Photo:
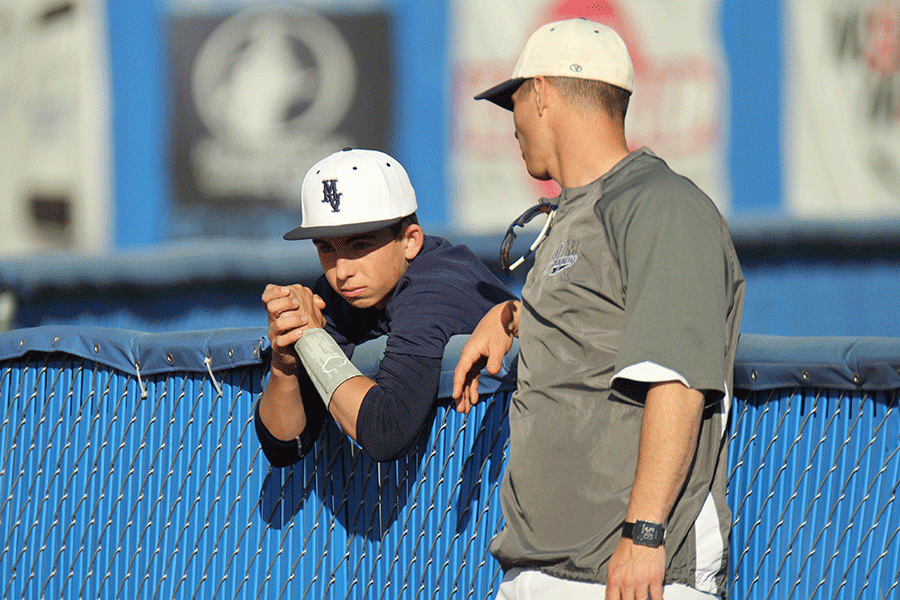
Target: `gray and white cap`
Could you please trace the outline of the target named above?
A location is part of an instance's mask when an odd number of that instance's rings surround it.
[[[633,92],[634,74],[633,65],[625,43],[617,33],[608,26],[583,18],[565,20],[547,23],[536,30],[528,39],[519,57],[511,78],[477,95],[474,99],[487,99],[508,110],[513,108],[511,96],[525,80],[538,76],[570,77],[601,81]]]
[[[282,236],[287,240],[294,240],[352,235],[376,230],[396,223],[417,210],[415,193],[405,170],[398,161],[385,153],[373,150],[345,149],[322,159],[309,170],[303,180],[301,191],[301,225]]]

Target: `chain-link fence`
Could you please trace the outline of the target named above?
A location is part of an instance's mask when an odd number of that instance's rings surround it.
[[[510,387],[494,386],[492,400],[480,403],[467,418],[440,406],[430,433],[410,457],[390,464],[374,463],[331,423],[313,453],[292,468],[271,469],[259,450],[250,415],[265,376],[252,335],[199,346],[192,367],[186,354],[192,342],[165,335],[136,350],[120,344],[110,353],[105,338],[84,338],[77,345],[12,339],[14,332],[1,336],[20,351],[8,351],[0,364],[0,537],[0,590],[3,598],[403,598],[432,599],[492,597],[502,576],[487,548],[501,524],[498,496],[508,436],[505,419]],[[789,367],[803,385],[785,385],[768,376],[775,366],[754,355],[752,375],[737,374],[737,386],[758,390],[739,393],[733,409],[729,462],[729,501],[734,512],[731,598],[895,598],[900,592],[900,505],[895,497],[900,476],[900,418],[895,390],[843,389],[823,370]],[[900,350],[898,340],[884,369],[896,371]],[[122,356],[118,368],[98,359],[109,354]],[[866,368],[854,368],[855,377],[866,379]],[[450,349],[444,365],[456,364]]]

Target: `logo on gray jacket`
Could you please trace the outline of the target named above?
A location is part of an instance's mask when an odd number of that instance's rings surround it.
[[[571,267],[577,260],[578,256],[577,252],[579,243],[571,240],[565,243],[561,243],[553,259],[548,262],[543,271],[544,275],[549,276],[556,275]]]

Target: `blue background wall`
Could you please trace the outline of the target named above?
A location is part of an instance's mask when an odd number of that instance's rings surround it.
[[[103,257],[56,256],[0,261],[0,289],[12,290],[18,304],[13,326],[76,322],[152,331],[259,325],[264,321],[258,297],[266,282],[310,282],[319,270],[310,244],[203,241],[191,246],[168,238],[167,215],[172,199],[168,138],[171,103],[166,20],[171,8],[164,0],[107,1],[113,110],[114,197],[117,204],[115,253]],[[896,290],[900,289],[900,223],[799,223],[786,218],[782,188],[783,8],[778,0],[721,0],[719,20],[730,76],[729,166],[733,198],[729,220],[748,284],[742,331],[753,333],[795,336],[900,336],[900,322]],[[393,151],[410,172],[421,196],[437,200],[422,205],[419,215],[428,230],[468,243],[494,269],[501,232],[478,239],[464,238],[449,222],[447,160],[450,130],[449,83],[452,5],[446,0],[384,0],[393,17],[394,60],[399,88],[394,98]],[[517,289],[523,282],[512,278],[510,287]]]

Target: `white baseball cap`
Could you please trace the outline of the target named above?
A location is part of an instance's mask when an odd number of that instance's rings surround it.
[[[417,210],[415,193],[405,170],[396,159],[379,151],[347,148],[322,159],[309,170],[303,180],[301,191],[301,225],[285,234],[283,239],[290,240],[343,236],[373,231],[394,224]]]
[[[611,27],[583,18],[547,23],[536,30],[527,41],[519,57],[511,78],[477,95],[474,99],[487,99],[508,110],[513,108],[511,96],[525,80],[538,76],[550,76],[571,77],[601,81],[633,92],[634,72],[631,58],[621,37]]]

